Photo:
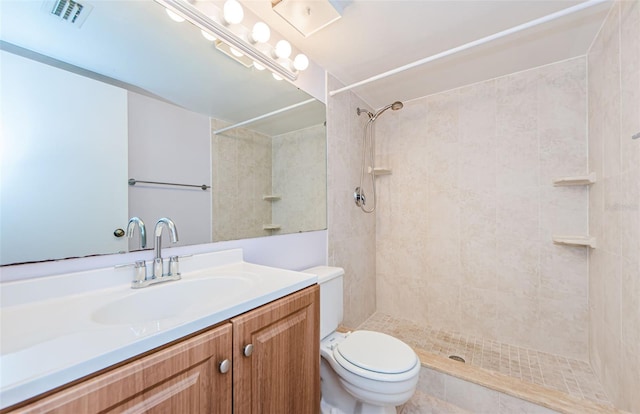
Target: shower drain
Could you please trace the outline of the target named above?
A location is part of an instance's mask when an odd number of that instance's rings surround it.
[[[465,362],[464,358],[461,357],[456,355],[452,355],[448,357],[451,359],[460,362],[465,363]]]

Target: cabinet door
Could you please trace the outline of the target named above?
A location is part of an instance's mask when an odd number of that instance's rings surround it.
[[[187,413],[231,413],[231,392],[232,380],[231,369],[225,375],[219,371],[219,363],[226,359],[231,360],[232,328],[230,323],[209,331],[133,361],[115,369],[43,398],[34,403],[15,411],[22,413]]]
[[[233,327],[234,376],[233,401],[235,414],[285,414],[294,413],[299,414],[318,413],[320,408],[319,345],[319,287],[315,285],[240,316],[231,320]],[[245,348],[248,344],[253,346],[252,352],[249,356],[245,356]]]

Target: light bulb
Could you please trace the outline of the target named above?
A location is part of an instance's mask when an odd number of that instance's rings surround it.
[[[208,32],[204,30],[201,30],[201,33],[203,37],[209,41],[214,42],[216,39],[217,38]]]
[[[253,60],[253,64],[254,68],[260,71],[264,70],[265,68],[266,67],[262,65],[254,61]]]
[[[242,57],[243,55],[244,54],[233,47],[229,47],[230,51],[234,56],[238,57]]]
[[[306,55],[302,54],[299,54],[295,56],[294,60],[293,65],[296,70],[303,71],[307,69],[309,65],[309,60]]]
[[[236,24],[240,23],[243,19],[244,15],[243,9],[240,3],[236,0],[227,0],[223,6],[223,16],[225,21],[229,24]]]
[[[292,50],[291,46],[289,42],[285,40],[281,40],[276,43],[275,49],[275,53],[278,58],[284,58],[284,59],[288,58],[291,54]]]
[[[280,81],[284,79],[277,74],[276,73],[272,73],[273,78],[278,81]]]
[[[288,59],[282,58],[278,58],[280,59],[276,59],[276,61],[279,65],[288,70],[291,70],[291,61]]]
[[[270,28],[266,23],[262,22],[257,22],[253,27],[252,34],[251,32],[251,37],[254,43],[265,43],[269,40],[270,36]]]
[[[185,19],[171,10],[169,9],[165,9],[166,12],[169,17],[174,21],[180,23],[185,21]]]

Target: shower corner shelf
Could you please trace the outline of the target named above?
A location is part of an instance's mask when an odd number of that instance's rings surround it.
[[[281,199],[281,196],[279,195],[275,195],[271,194],[269,195],[263,195],[263,200],[268,201],[277,201]]]
[[[276,224],[266,224],[264,225],[263,226],[263,230],[280,230],[281,228],[281,226]]]
[[[587,236],[562,236],[554,235],[552,238],[554,243],[563,245],[582,246],[586,246],[595,249],[597,245],[595,237]]]
[[[369,173],[373,173],[374,176],[383,175],[390,175],[392,174],[392,170],[388,168],[380,168],[376,167],[372,169],[373,168],[369,167],[368,170]]]
[[[565,177],[560,178],[553,181],[554,186],[572,186],[589,185],[594,184],[597,180],[595,171],[585,176]]]

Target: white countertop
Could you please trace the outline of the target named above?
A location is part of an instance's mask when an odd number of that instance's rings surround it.
[[[256,265],[242,261],[242,250],[237,250],[203,254],[184,259],[181,263],[182,280],[165,283],[135,290],[130,288],[134,269],[102,269],[30,280],[0,284],[1,305],[0,312],[1,327],[0,368],[0,408],[7,407],[200,330],[317,283],[316,275]],[[188,310],[172,315],[173,300],[169,300],[161,304],[151,303],[158,314],[158,319],[137,317],[135,306],[140,298],[140,306],[149,306],[142,295],[151,293],[150,297],[163,292],[183,305],[188,296]],[[226,278],[237,282],[231,294],[223,288],[211,294],[188,291],[189,287],[209,278]],[[131,322],[123,323],[102,320],[100,316],[113,302],[134,305],[131,309]],[[129,313],[129,308],[123,306],[120,310]]]

